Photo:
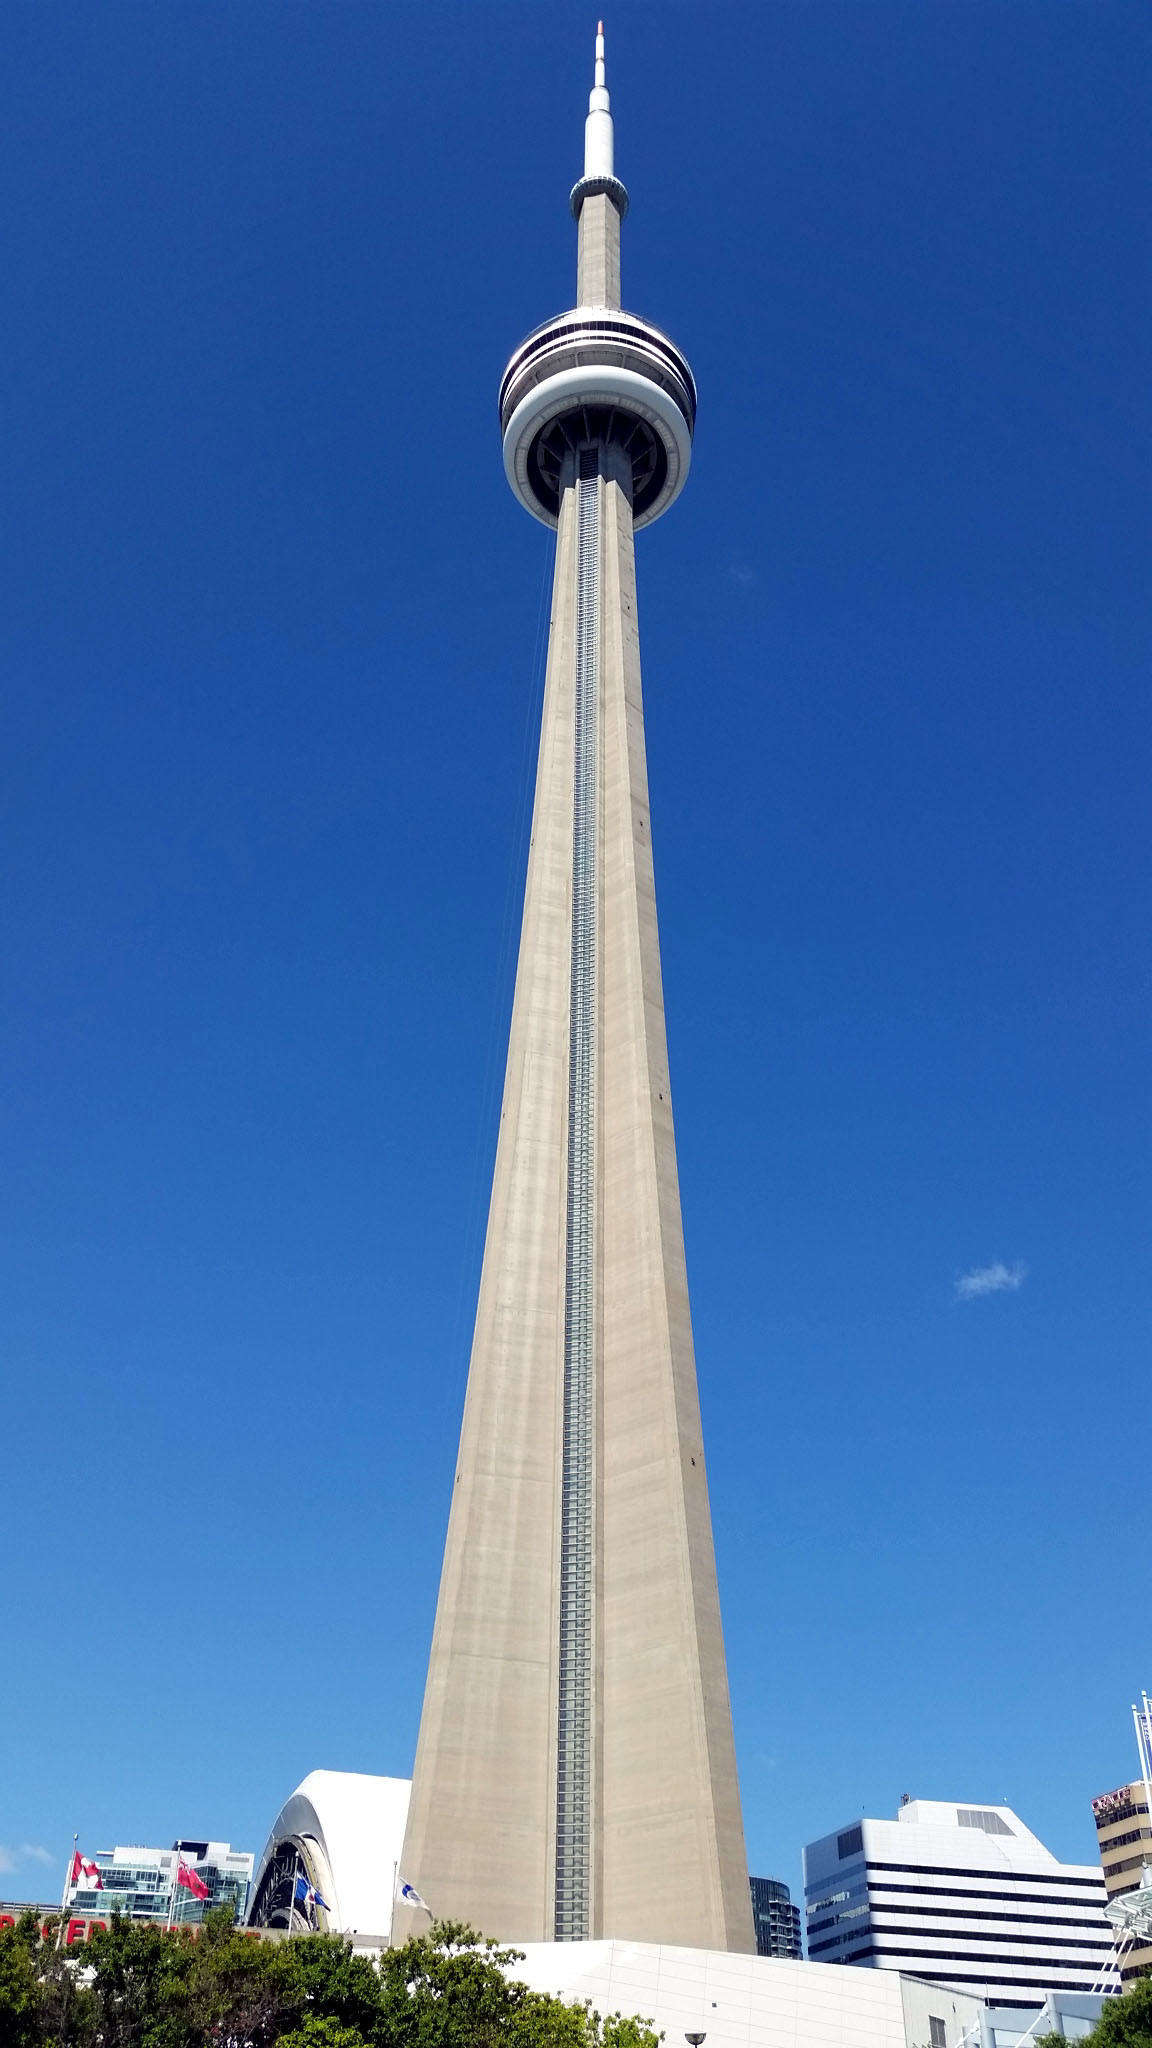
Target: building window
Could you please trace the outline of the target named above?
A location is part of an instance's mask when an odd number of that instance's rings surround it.
[[[944,2019],[929,2014],[929,2048],[947,2048],[947,2031]]]
[[[958,1824],[962,1827],[977,1828],[990,1835],[1011,1836],[1014,1832],[1004,1821],[1000,1815],[992,1811],[957,1809]]]
[[[862,1826],[857,1826],[837,1836],[838,1849],[838,1856],[840,1860],[862,1851],[863,1844],[862,1837]]]
[[[938,1865],[921,1866],[909,1863],[892,1864],[883,1862],[869,1862],[869,1872],[876,1871],[922,1874],[933,1877],[954,1876],[969,1880],[980,1878],[992,1878],[1001,1883],[1008,1882],[1059,1886],[1066,1890],[1076,1887],[1086,1887],[1093,1892],[1099,1891],[1103,1902],[1103,1879],[1096,1877],[1078,1877],[1065,1870],[1058,1875],[1048,1876],[1035,1871],[986,1870],[969,1867],[955,1868]]]

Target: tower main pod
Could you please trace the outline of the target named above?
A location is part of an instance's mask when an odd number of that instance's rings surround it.
[[[579,234],[578,307],[530,335],[507,368],[500,395],[506,474],[527,510],[558,529],[552,615],[532,836],[504,1096],[468,1388],[402,1869],[438,1916],[466,1920],[495,1937],[532,1941],[613,1937],[751,1952],[754,1940],[700,1426],[672,1124],[649,824],[632,532],[660,515],[681,489],[690,459],[696,393],[687,361],[661,331],[620,311],[619,246],[627,193],[616,177],[601,32],[586,132],[585,174],[571,196]]]

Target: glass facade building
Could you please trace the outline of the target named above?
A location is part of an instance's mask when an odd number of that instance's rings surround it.
[[[244,1918],[254,1863],[253,1853],[233,1851],[231,1844],[181,1838],[167,1850],[130,1845],[97,1851],[93,1859],[100,1873],[101,1886],[84,1877],[68,1890],[67,1909],[76,1916],[111,1919],[113,1912],[132,1919],[199,1925],[207,1912],[221,1905],[230,1907],[237,1922]],[[177,1883],[177,1869],[182,1861],[209,1889],[204,1899]]]
[[[791,1902],[789,1887],[781,1881],[759,1877],[750,1877],[750,1886],[758,1955],[797,1960],[802,1959],[801,1919],[798,1907]]]

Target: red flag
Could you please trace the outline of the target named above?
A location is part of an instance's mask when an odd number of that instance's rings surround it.
[[[210,1897],[210,1889],[200,1876],[181,1859],[177,1865],[176,1884],[187,1889],[198,1899]]]
[[[82,1867],[83,1860],[77,1849],[73,1855],[69,1880],[69,1885],[76,1886]]]
[[[87,1888],[104,1889],[103,1880],[97,1864],[85,1858],[77,1850],[73,1856],[69,1881],[71,1886],[76,1887],[82,1878],[87,1881]]]

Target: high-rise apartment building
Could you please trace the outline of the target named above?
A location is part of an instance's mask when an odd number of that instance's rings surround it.
[[[131,1845],[96,1851],[93,1860],[100,1881],[82,1873],[78,1882],[69,1886],[66,1900],[67,1912],[88,1918],[111,1917],[114,1912],[132,1919],[170,1921],[174,1924],[199,1924],[211,1908],[227,1904],[239,1921],[244,1917],[254,1862],[253,1853],[234,1851],[229,1843],[180,1839],[168,1850]],[[198,1888],[178,1880],[181,1866],[207,1888],[206,1896],[198,1896]]]
[[[1109,1901],[1130,1894],[1147,1882],[1146,1869],[1152,1875],[1152,1703],[1144,1692],[1141,1705],[1132,1707],[1142,1776],[1092,1800],[1101,1864]],[[1121,1958],[1121,1977],[1124,1982],[1152,1973],[1152,1942],[1138,1938],[1126,1943]]]
[[[1152,1863],[1152,1831],[1147,1794],[1142,1780],[1138,1779],[1093,1798],[1092,1805],[1102,1869],[1109,1899],[1124,1894],[1139,1887],[1144,1866]]]
[[[621,308],[620,239],[629,195],[616,175],[602,32],[585,130],[585,169],[570,198],[578,230],[577,305],[540,326],[512,356],[499,391],[505,474],[520,504],[557,533],[542,732],[506,1076],[467,1394],[401,1868],[434,1912],[516,1941],[580,1941],[604,1936],[752,1953],[753,1933],[689,1309],[664,1019],[644,738],[633,535],[669,508],[687,479],[697,400],[689,363],[665,333]]]
[[[799,1960],[803,1956],[800,1911],[791,1900],[789,1888],[783,1881],[752,1876],[750,1883],[757,1954]]]
[[[1047,1993],[1118,1989],[1102,1874],[1094,1866],[1062,1865],[1011,1809],[906,1800],[894,1821],[861,1819],[809,1845],[804,1852],[806,1932],[809,1960],[892,1969],[918,1976],[948,1989],[973,1993],[998,2006],[1034,2006]]]

